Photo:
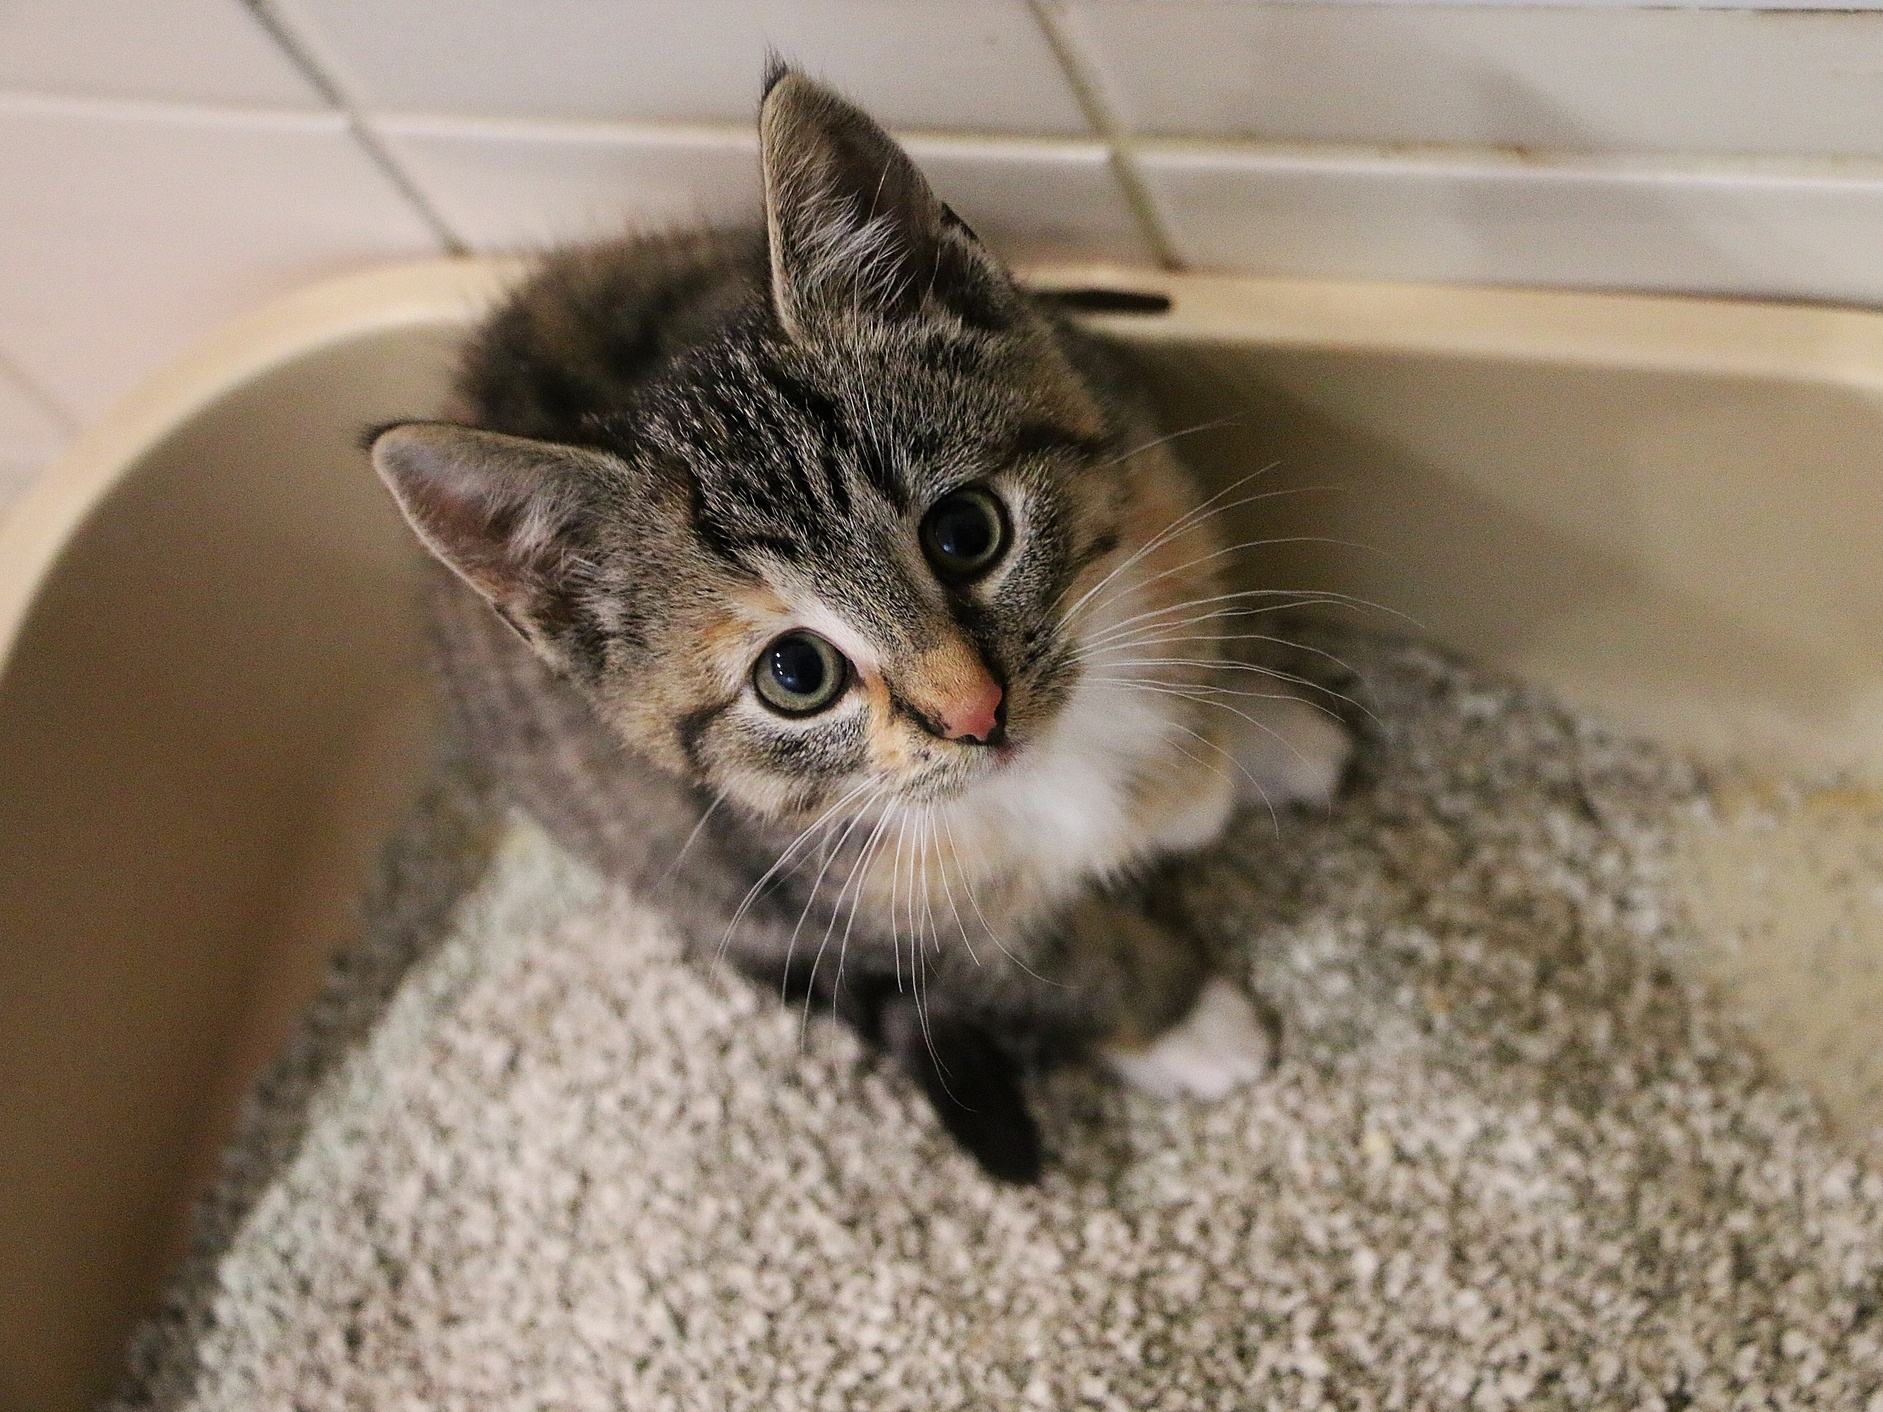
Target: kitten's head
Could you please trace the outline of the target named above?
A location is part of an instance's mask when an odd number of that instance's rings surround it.
[[[1129,475],[1141,424],[1080,374],[1065,335],[1035,309],[880,126],[826,89],[787,71],[769,85],[759,121],[768,228],[749,265],[722,273],[737,295],[677,349],[650,357],[647,329],[620,356],[648,359],[612,405],[587,411],[551,440],[433,422],[390,427],[373,444],[374,462],[421,538],[554,666],[570,676],[631,745],[769,818],[882,797],[949,798],[1002,769],[1050,730],[1078,680],[1077,642],[1067,609],[1132,543],[1141,508]]]

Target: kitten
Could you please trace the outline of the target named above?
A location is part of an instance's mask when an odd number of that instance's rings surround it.
[[[901,1062],[950,1130],[996,1178],[1026,1182],[1040,1173],[1039,1138],[1015,1077],[1022,1063],[1070,1048],[1094,1050],[1147,1090],[1216,1096],[1266,1070],[1271,1045],[1254,1005],[1208,969],[1198,941],[1156,919],[1143,880],[1159,862],[1216,839],[1247,785],[1270,801],[1328,799],[1348,751],[1341,728],[1294,698],[1224,697],[1218,662],[1225,612],[1209,507],[1105,352],[1024,294],[879,125],[828,90],[783,67],[769,75],[760,115],[765,227],[668,235],[550,256],[467,348],[453,421],[396,424],[371,441],[372,459],[419,538],[448,567],[437,605],[444,664],[473,747],[553,833],[625,882],[663,894],[697,943],[794,996],[832,1008]]]

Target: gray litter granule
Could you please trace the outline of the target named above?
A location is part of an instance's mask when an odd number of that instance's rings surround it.
[[[1191,876],[1188,901],[1226,959],[1281,1015],[1285,1058],[1272,1079],[1213,1106],[1150,1101],[1085,1070],[1059,1071],[1038,1086],[1053,1164],[1038,1190],[991,1186],[937,1131],[925,1106],[842,1032],[686,963],[656,911],[609,889],[523,822],[489,813],[473,789],[447,784],[389,855],[366,940],[258,1098],[183,1285],[138,1346],[128,1405],[203,1408],[831,1408],[1821,1408],[1883,1412],[1883,1168],[1831,1137],[1807,1097],[1775,1080],[1685,976],[1688,918],[1666,876],[1676,820],[1704,803],[1704,783],[1676,761],[1603,732],[1535,695],[1409,647],[1345,640],[1373,715],[1351,789],[1330,818],[1250,816]]]

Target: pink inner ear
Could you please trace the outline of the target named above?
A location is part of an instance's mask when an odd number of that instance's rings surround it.
[[[511,603],[539,588],[561,568],[565,547],[559,539],[571,495],[572,453],[563,448],[446,424],[412,424],[388,430],[374,447],[374,461],[412,524],[429,548],[494,602]]]
[[[435,551],[484,593],[501,601],[513,596],[545,567],[540,544],[533,551],[516,532],[527,507],[514,501],[491,496],[484,488],[460,480],[439,478],[408,486],[407,495],[411,510]]]

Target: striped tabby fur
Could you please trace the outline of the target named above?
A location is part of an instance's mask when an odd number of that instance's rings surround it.
[[[1234,806],[1235,764],[1285,786],[1272,751],[1237,740],[1198,697],[1220,647],[1201,603],[1215,593],[1212,531],[1195,489],[1104,352],[1028,299],[876,123],[826,89],[786,71],[770,79],[760,117],[767,227],[670,235],[551,255],[467,349],[453,422],[403,424],[378,434],[373,459],[420,537],[452,571],[437,595],[444,661],[472,740],[521,801],[567,842],[625,881],[665,893],[702,949],[841,1014],[901,1059],[951,1129],[997,1177],[1031,1180],[1041,1159],[1015,1065],[1064,1046],[1096,1046],[1152,1087],[1210,1089],[1259,1070],[1263,1041],[1246,1000],[1214,996],[1198,1082],[1152,1062],[1206,987],[1199,947],[1153,919],[1138,884],[1161,860],[1214,839]],[[924,517],[967,487],[996,501],[1005,550],[978,578],[944,573]],[[843,683],[831,704],[797,716],[772,707],[754,684],[773,645],[807,630],[842,654],[843,671],[780,677]],[[1308,731],[1309,761],[1331,782],[1342,742]],[[1148,675],[1130,660],[1178,634],[1177,662]]]

